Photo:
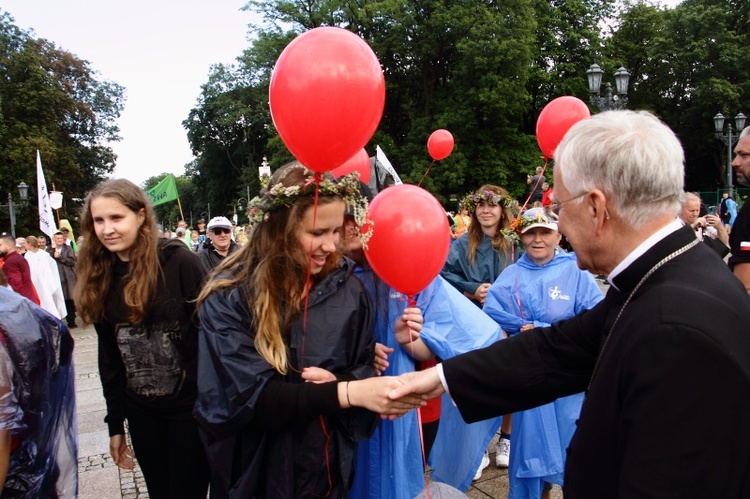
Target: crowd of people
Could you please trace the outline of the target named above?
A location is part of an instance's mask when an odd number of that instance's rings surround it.
[[[465,197],[449,223],[452,243],[442,272],[411,301],[382,280],[367,263],[366,207],[375,193],[353,175],[316,174],[295,161],[276,170],[252,205],[252,227],[241,228],[222,215],[189,227],[182,219],[174,232],[160,229],[145,191],[126,179],[105,180],[88,193],[80,217],[81,238],[74,240],[69,224],[48,238],[0,236],[1,273],[0,328],[0,483],[20,497],[75,495],[75,423],[70,328],[92,323],[97,334],[99,372],[106,404],[110,451],[116,465],[129,470],[139,463],[151,498],[312,497],[413,498],[425,488],[424,472],[429,462],[433,479],[465,491],[490,463],[509,468],[510,498],[547,498],[553,483],[562,486],[566,497],[662,496],[743,497],[749,495],[750,342],[746,335],[750,322],[750,210],[726,196],[716,214],[706,212],[696,194],[683,192],[683,151],[675,135],[649,112],[604,112],[575,125],[559,145],[552,180],[542,167],[528,177],[529,199],[515,200],[501,186],[485,184]],[[750,127],[741,133],[734,164],[740,183],[750,183]],[[605,299],[594,275],[605,276],[611,285]],[[28,358],[43,359],[49,369],[30,369]],[[46,341],[28,344],[27,329]],[[55,410],[40,418],[40,403]],[[563,234],[574,251],[560,248]]]

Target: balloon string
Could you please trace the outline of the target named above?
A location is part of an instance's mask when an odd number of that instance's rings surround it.
[[[420,408],[417,408],[417,419],[419,432],[421,455],[422,453],[423,469],[426,469],[427,465],[427,457],[425,453],[425,448],[422,424],[422,417]],[[414,371],[417,371],[416,360],[414,350],[414,344],[411,327],[409,330],[409,343],[411,352],[411,356],[414,363]],[[417,305],[415,295],[408,295],[408,304],[409,308],[415,308]],[[429,482],[426,476],[424,477],[425,483],[426,499],[430,499]]]
[[[540,176],[537,180],[536,183],[530,192],[524,203],[520,209],[519,214],[522,214],[525,210],[528,203],[540,182],[544,179],[544,175],[546,171],[548,164],[549,159],[545,155],[544,159],[544,163],[543,170]]]
[[[306,338],[308,309],[309,303],[309,298],[311,287],[311,275],[312,255],[314,238],[312,238],[310,242],[305,287],[305,299],[303,317],[303,337],[301,353],[301,367],[304,368],[305,342]],[[319,188],[322,177],[320,173],[316,172],[313,180],[315,183],[315,189],[313,209],[313,234],[315,230],[319,193]]]
[[[417,187],[421,187],[421,184],[424,180],[428,174],[431,168],[436,162],[435,159],[430,165],[425,172],[417,185]]]
[[[328,484],[328,491],[323,495],[311,494],[316,497],[321,497],[325,498],[329,496],[332,490],[332,480],[330,468],[330,457],[329,452],[330,440],[330,436],[327,431],[324,419],[322,415],[318,417],[319,419],[324,436],[326,441],[325,446],[325,458],[327,474]]]

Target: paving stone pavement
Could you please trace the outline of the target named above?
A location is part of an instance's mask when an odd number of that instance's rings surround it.
[[[132,471],[120,469],[115,464],[109,452],[109,438],[106,424],[103,421],[106,414],[106,406],[102,391],[97,362],[97,340],[93,325],[70,330],[75,341],[74,358],[76,373],[76,397],[78,417],[79,455],[78,461],[79,483],[79,499],[144,499],[149,497],[141,470],[138,466]]]

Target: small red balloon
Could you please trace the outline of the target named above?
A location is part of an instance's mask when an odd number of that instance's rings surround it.
[[[376,274],[394,289],[408,296],[413,296],[427,287],[441,271],[448,254],[450,243],[450,231],[445,212],[439,202],[428,191],[413,185],[401,184],[382,190],[369,205],[369,218],[373,221],[372,234],[365,250],[365,256]],[[362,231],[368,230],[366,225]]]
[[[546,158],[554,158],[554,154],[556,149],[569,129],[577,122],[590,117],[590,112],[586,104],[578,98],[570,96],[564,96],[555,99],[547,104],[542,111],[539,116],[536,127],[536,131],[537,141],[541,150]]]
[[[362,149],[342,165],[332,170],[331,173],[334,177],[338,178],[353,172],[355,171],[359,172],[359,179],[366,184],[369,183],[371,175],[371,165],[369,156],[365,149]]]
[[[279,135],[291,153],[306,167],[317,172],[329,171],[344,163],[367,144],[380,123],[385,101],[385,85],[383,73],[377,57],[365,41],[350,31],[334,27],[320,27],[301,34],[284,49],[276,63],[270,80],[269,95],[271,114]]]
[[[431,134],[428,140],[427,145],[428,151],[431,157],[435,160],[442,160],[450,155],[454,147],[454,138],[450,132],[444,129],[438,129]]]

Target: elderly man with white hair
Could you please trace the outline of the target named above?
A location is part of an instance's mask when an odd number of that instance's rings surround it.
[[[704,242],[723,259],[729,252],[728,243],[728,236],[720,217],[714,214],[707,214],[700,217],[701,205],[701,199],[698,194],[691,192],[684,193],[684,201],[680,212],[679,217],[686,225],[690,225],[695,232],[697,238]]]
[[[684,154],[674,133],[650,113],[612,110],[574,124],[556,151],[554,209],[559,215],[559,230],[571,240],[579,267],[607,276],[611,286],[603,302],[567,320],[519,334],[491,346],[450,359],[429,370],[402,376],[403,385],[389,395],[394,399],[409,393],[421,393],[431,398],[447,391],[467,421],[472,422],[508,412],[528,409],[580,391],[586,392],[576,431],[569,446],[563,488],[566,499],[606,497],[750,497],[750,301],[742,285],[695,235],[675,217],[683,200]]]

